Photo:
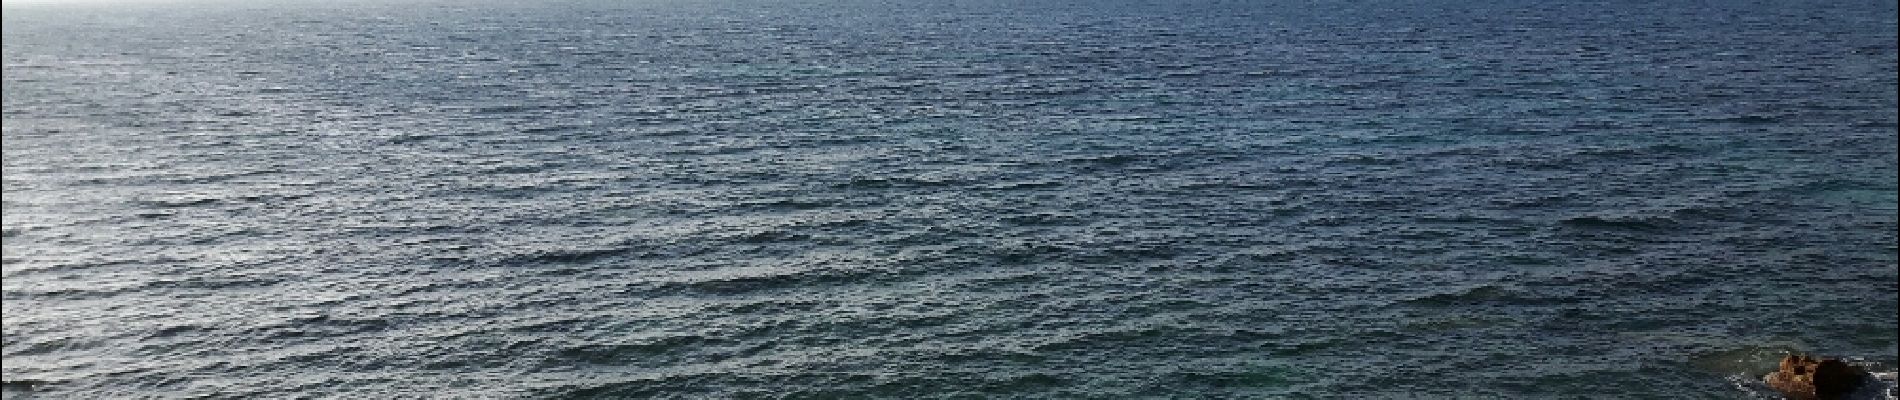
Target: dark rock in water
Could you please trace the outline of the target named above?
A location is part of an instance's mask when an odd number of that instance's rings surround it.
[[[1836,359],[1817,360],[1809,356],[1789,355],[1780,362],[1778,371],[1764,377],[1766,384],[1789,398],[1799,400],[1835,400],[1846,399],[1867,380],[1867,373],[1858,367]]]

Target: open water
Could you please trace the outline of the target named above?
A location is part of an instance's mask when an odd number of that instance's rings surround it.
[[[1788,350],[1851,357],[1889,371],[1897,360],[1896,13],[1895,1],[1102,1],[625,1],[12,4],[4,11],[4,368],[8,398],[336,397],[973,398],[1763,398],[1755,380]]]

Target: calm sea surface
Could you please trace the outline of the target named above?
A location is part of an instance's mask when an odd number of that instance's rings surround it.
[[[193,397],[697,397],[1762,398],[1753,381],[1787,350],[1853,357],[1889,369],[1897,362],[1896,7],[1894,2],[1027,1],[650,2],[356,2],[19,6],[4,11],[4,370],[8,398]]]

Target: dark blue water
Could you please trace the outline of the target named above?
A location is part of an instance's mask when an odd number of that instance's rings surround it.
[[[1785,351],[1815,352],[1889,366],[1897,362],[1896,14],[1895,2],[1497,2],[1320,0],[1307,2],[698,2],[660,1],[507,4],[396,2],[277,4],[18,5],[4,10],[4,371],[9,397],[696,397],[1761,398],[1757,378]]]

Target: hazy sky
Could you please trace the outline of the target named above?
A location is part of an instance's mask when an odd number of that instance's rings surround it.
[[[157,4],[170,3],[203,2],[200,0],[0,0],[0,5],[10,6],[23,5],[55,5],[66,4],[85,5],[108,4]]]

